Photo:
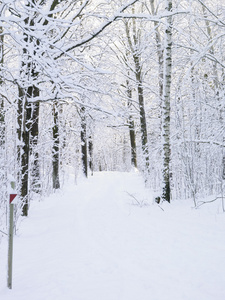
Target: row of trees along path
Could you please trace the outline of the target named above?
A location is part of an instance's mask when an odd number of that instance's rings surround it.
[[[153,188],[161,199],[170,202],[172,198],[185,198],[192,197],[196,206],[198,197],[223,194],[225,173],[224,136],[224,33],[225,24],[222,0],[204,2],[199,0],[189,1],[156,0],[144,1],[132,0],[128,1],[99,1],[93,4],[90,0],[76,1],[52,1],[30,0],[23,2],[2,0],[0,6],[0,164],[2,221],[7,214],[7,184],[13,178],[17,183],[17,188],[20,199],[16,214],[27,216],[30,201],[37,194],[47,194],[61,186],[66,178],[66,174],[72,170],[77,175],[80,169],[87,176],[95,171],[108,170],[130,170],[133,166],[142,171],[147,186]],[[5,220],[0,222],[6,227]]]

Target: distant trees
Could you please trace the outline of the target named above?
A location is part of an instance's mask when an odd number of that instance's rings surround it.
[[[178,146],[175,146],[182,158],[183,165],[178,168],[186,175],[185,194],[191,196],[196,204],[198,198],[203,195],[216,194],[221,193],[221,180],[219,175],[222,171],[219,161],[222,162],[223,134],[222,124],[220,123],[221,117],[221,106],[224,101],[222,96],[223,92],[223,88],[221,84],[223,81],[223,59],[221,55],[223,37],[221,31],[223,26],[219,21],[217,13],[221,14],[222,8],[219,0],[217,3],[217,12],[215,15],[209,1],[207,6],[201,1],[197,1],[192,4],[190,14],[182,20],[180,17],[177,21],[183,22],[188,30],[184,33],[182,37],[175,33],[175,46],[178,53],[183,57],[185,68],[182,66],[176,68],[177,76],[173,79],[177,80],[176,98],[176,112],[177,116],[175,121],[179,122],[177,133],[181,139],[176,141]],[[173,172],[174,191],[178,191],[177,185],[179,181],[177,179],[177,173]],[[209,184],[205,184],[209,180]]]

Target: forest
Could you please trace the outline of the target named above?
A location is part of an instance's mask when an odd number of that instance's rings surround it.
[[[74,174],[75,182],[79,176],[91,177],[94,171],[131,171],[137,168],[144,178],[146,187],[154,191],[158,202],[191,199],[196,208],[208,202],[221,201],[223,212],[225,208],[225,51],[225,0],[22,0],[1,0],[0,5],[0,226],[3,231],[7,229],[8,203],[11,182],[15,182],[19,200],[16,205],[15,220],[21,215],[28,216],[31,203],[61,188],[68,179],[68,174]]]

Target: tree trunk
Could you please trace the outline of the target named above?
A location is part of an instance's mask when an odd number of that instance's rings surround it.
[[[135,127],[133,118],[131,112],[128,120],[129,124],[129,134],[130,138],[131,152],[131,165],[136,168],[137,168],[137,157],[136,144],[136,140]],[[132,103],[131,105],[132,93],[130,86],[129,87],[129,82],[127,79],[127,89],[128,103],[128,107],[130,110]]]
[[[93,163],[93,143],[92,136],[89,136],[88,143],[89,159],[89,168],[91,172],[91,175],[93,175],[94,168]]]
[[[31,188],[34,192],[39,193],[40,193],[41,189],[40,177],[39,156],[37,147],[38,143],[39,127],[39,109],[40,105],[39,102],[37,102],[32,104],[31,109],[31,114],[30,141],[30,145],[31,143],[30,149],[30,153],[33,157],[33,163],[31,167],[31,177],[32,181],[31,184]],[[33,98],[38,97],[40,92],[38,88],[36,87],[32,87],[32,96]]]
[[[141,136],[142,150],[144,158],[145,164],[145,169],[149,174],[149,150],[148,145],[147,126],[144,103],[144,92],[142,80],[142,70],[141,66],[140,57],[138,53],[138,34],[137,32],[135,19],[133,19],[133,36],[133,43],[132,41],[129,28],[128,23],[124,23],[126,24],[126,32],[130,49],[132,53],[134,63],[135,67],[135,75],[137,87],[138,100],[139,106],[140,121],[141,129]]]
[[[82,166],[82,170],[85,176],[88,177],[88,166],[87,149],[87,130],[86,117],[85,113],[86,113],[85,107],[82,107],[81,110],[81,156]]]
[[[164,70],[163,93],[163,134],[162,132],[163,138],[163,180],[162,195],[162,199],[170,202],[171,195],[170,176],[170,163],[171,157],[170,134],[170,100],[171,88],[172,54],[172,16],[168,16],[167,19],[165,34],[165,38],[164,61]],[[166,11],[170,14],[172,11],[172,0],[166,0]]]
[[[28,176],[29,166],[30,144],[30,138],[28,125],[26,121],[29,120],[31,109],[28,105],[26,95],[25,97],[23,89],[19,88],[19,95],[17,112],[18,118],[18,123],[17,134],[19,143],[18,148],[19,173],[20,185],[20,194],[22,205],[22,216],[28,216]]]
[[[157,51],[159,67],[159,90],[160,104],[160,108],[163,95],[163,49],[160,32],[159,29],[159,24],[161,24],[157,21],[154,21],[155,32],[155,36]],[[150,0],[151,10],[153,15],[156,15],[155,8],[155,4],[154,6],[155,0]]]
[[[38,138],[38,130],[39,108],[39,103],[29,103],[29,99],[33,99],[39,95],[39,90],[36,86],[31,86],[26,89],[19,87],[18,95],[19,94],[17,113],[18,126],[17,133],[19,143],[18,150],[18,159],[20,171],[19,172],[21,180],[21,192],[20,194],[23,205],[22,213],[24,217],[28,215],[28,195],[29,187],[28,189],[29,181],[29,164],[31,152],[33,153],[34,157],[34,164],[32,169],[33,179],[33,185],[37,193],[41,190],[37,187],[40,183],[40,177],[39,168],[38,153],[34,146],[37,146]]]
[[[25,31],[23,40],[24,42],[22,63],[21,66],[21,81],[18,85],[18,93],[19,95],[17,111],[17,117],[18,123],[17,134],[19,143],[18,147],[19,177],[21,190],[20,194],[23,205],[22,212],[24,216],[28,215],[28,188],[30,176],[29,175],[29,165],[31,152],[33,154],[34,158],[32,169],[32,180],[31,185],[37,193],[40,191],[40,177],[38,155],[37,151],[38,135],[39,103],[34,102],[35,98],[39,97],[39,89],[36,85],[36,81],[40,73],[36,69],[34,61],[29,52],[29,43],[33,48],[39,45],[39,41],[34,39],[30,33]],[[32,16],[28,16],[24,21],[26,27],[33,27],[35,23],[35,14]],[[26,7],[32,7],[31,1]],[[33,53],[35,56],[35,51]]]
[[[139,80],[138,83],[138,97],[140,113],[141,134],[142,149],[144,157],[146,170],[147,170],[147,174],[149,171],[149,152],[148,145],[147,130],[147,126],[145,112],[144,104],[143,87],[142,82],[139,76],[141,75],[138,72],[136,75],[137,80]]]
[[[53,143],[52,156],[53,154],[52,161],[52,165],[53,169],[52,174],[53,185],[53,189],[58,189],[60,188],[59,171],[59,130],[59,114],[57,104],[54,103],[53,106]]]
[[[133,167],[137,168],[137,162],[136,145],[136,138],[135,129],[134,120],[130,119],[129,122],[129,133],[130,137],[131,151],[131,163]]]

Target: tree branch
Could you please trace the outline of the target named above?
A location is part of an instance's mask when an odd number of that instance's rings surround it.
[[[99,28],[93,33],[89,35],[89,36],[82,40],[70,47],[63,51],[62,49],[62,53],[55,58],[57,59],[61,57],[71,51],[89,42],[95,38],[101,33],[118,18],[120,14],[124,12],[127,8],[137,2],[139,0],[132,0],[121,8],[119,9],[118,13],[117,13],[113,16]]]

